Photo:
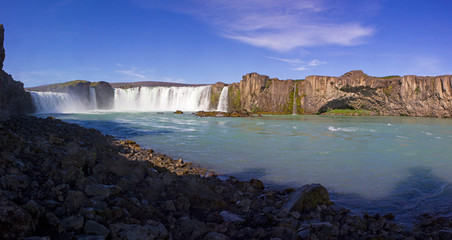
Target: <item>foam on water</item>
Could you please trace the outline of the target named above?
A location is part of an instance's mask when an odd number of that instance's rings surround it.
[[[338,127],[336,128],[332,126],[330,126],[329,125],[328,130],[334,132],[340,131],[345,132],[354,132],[358,129],[352,127],[348,128],[344,128]]]

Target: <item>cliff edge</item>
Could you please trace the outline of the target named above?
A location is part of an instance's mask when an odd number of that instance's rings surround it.
[[[9,118],[9,116],[20,114],[24,114],[33,112],[33,107],[32,102],[31,95],[24,90],[23,83],[14,80],[11,75],[7,74],[3,69],[3,63],[5,58],[4,39],[4,29],[2,24],[0,24],[0,121],[5,120]]]
[[[441,117],[452,117],[452,76],[448,75],[429,77],[422,77],[410,75],[402,77],[398,76],[378,77],[369,76],[362,71],[358,70],[346,73],[340,77],[320,76],[309,76],[302,80],[282,80],[255,73],[246,74],[239,83],[232,83],[229,92],[229,111],[246,110],[256,113],[289,114],[321,114],[336,109],[366,110],[374,114],[396,116]]]

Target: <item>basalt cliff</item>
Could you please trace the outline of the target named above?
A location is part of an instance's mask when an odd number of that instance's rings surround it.
[[[4,29],[2,24],[0,24],[0,120],[4,120],[8,118],[13,115],[20,114],[30,113],[33,111],[33,107],[31,97],[29,93],[25,92],[23,87],[23,83],[14,80],[11,75],[7,74],[3,69],[3,64],[5,57],[5,50],[3,45],[4,41]]]
[[[319,76],[309,76],[302,80],[282,80],[255,73],[246,74],[239,83],[234,83],[229,86],[229,111],[246,110],[259,113],[288,114],[320,114],[335,109],[344,109],[367,110],[373,114],[396,116],[452,117],[452,75],[429,77],[420,77],[411,75],[405,76],[373,77],[367,75],[361,71],[351,71],[339,77]]]

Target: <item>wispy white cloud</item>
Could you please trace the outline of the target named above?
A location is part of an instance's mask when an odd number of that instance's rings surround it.
[[[138,67],[134,66],[130,67],[126,67],[122,64],[118,63],[116,65],[120,68],[122,69],[114,71],[124,76],[122,78],[121,80],[134,81],[150,81],[153,77],[152,75],[154,71],[153,69],[142,69]]]
[[[268,58],[279,61],[287,63],[291,65],[291,69],[293,70],[302,71],[308,70],[312,67],[314,67],[322,64],[326,64],[326,62],[315,59],[312,60],[307,62],[299,59],[298,58],[294,59],[281,58],[275,57],[266,57]]]
[[[115,65],[121,69],[115,71],[115,73],[119,73],[121,76],[116,80],[123,81],[152,81],[167,82],[180,83],[184,83],[187,82],[183,79],[179,78],[164,77],[160,77],[156,76],[155,72],[157,72],[153,69],[149,68],[145,69],[138,67],[135,65],[131,66],[127,66],[123,64],[119,63]]]
[[[361,43],[363,37],[369,36],[374,33],[374,28],[364,25],[357,20],[353,20],[347,10],[336,11],[333,7],[330,0],[183,0],[177,1],[181,7],[177,7],[173,4],[168,4],[168,8],[191,15],[215,27],[219,35],[255,46],[262,47],[278,51],[287,51],[297,48],[324,45],[353,45]],[[354,6],[350,6],[349,11],[353,11]],[[155,2],[152,7],[156,6]]]

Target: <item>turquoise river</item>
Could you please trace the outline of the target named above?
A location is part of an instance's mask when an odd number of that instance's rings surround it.
[[[153,149],[177,159],[198,163],[202,166],[216,171],[224,176],[232,175],[240,179],[259,178],[270,188],[298,187],[310,183],[320,183],[328,189],[334,202],[350,209],[357,214],[393,213],[397,221],[409,225],[420,215],[426,212],[441,216],[452,217],[452,135],[452,119],[397,117],[295,116],[269,116],[250,118],[198,118],[191,114],[178,115],[167,112],[164,114],[136,112],[101,112],[97,111],[83,114],[51,114],[57,118],[86,127],[98,129],[103,133],[112,135],[118,138],[134,140],[143,147]],[[43,118],[50,114],[37,114]]]

